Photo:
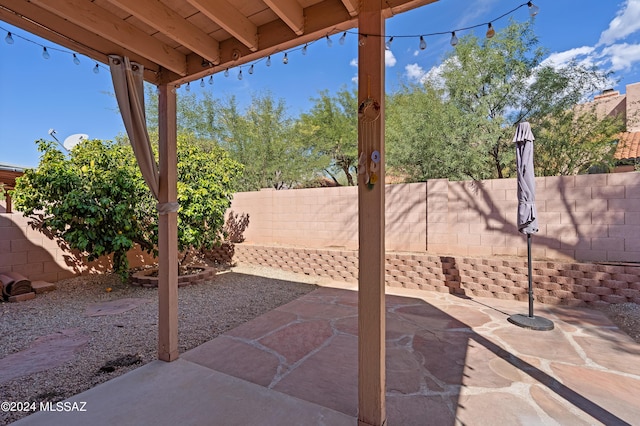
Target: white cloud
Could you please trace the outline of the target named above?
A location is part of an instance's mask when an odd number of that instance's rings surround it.
[[[397,61],[392,51],[390,50],[385,50],[385,65],[388,67],[392,67],[396,65]]]
[[[422,67],[416,63],[412,64],[405,65],[405,74],[407,78],[411,81],[416,82],[422,82],[422,80],[426,74],[426,73]]]
[[[357,69],[358,65],[358,60],[357,58],[353,58],[350,62],[350,66],[356,67]]]
[[[628,70],[636,63],[640,60],[640,44],[631,44],[623,43],[621,44],[615,44],[607,47],[602,50],[602,55],[608,63],[609,61],[611,65],[611,70],[616,71]]]
[[[576,48],[572,49],[562,52],[555,52],[551,54],[543,61],[541,65],[546,66],[558,67],[562,67],[568,64],[573,61],[581,61],[593,54],[595,52],[595,48],[590,46],[583,46]]]
[[[627,36],[634,33],[640,29],[640,0],[626,0],[614,19],[609,23],[609,27],[601,33],[601,36],[598,45],[609,45],[618,40],[623,39]]]

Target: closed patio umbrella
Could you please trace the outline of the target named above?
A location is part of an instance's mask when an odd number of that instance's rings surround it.
[[[516,147],[517,184],[518,206],[517,214],[518,230],[527,236],[528,260],[528,277],[529,311],[528,316],[518,314],[510,316],[508,320],[512,323],[522,327],[537,330],[551,330],[555,327],[550,320],[533,315],[533,296],[531,254],[531,235],[538,232],[537,213],[535,203],[535,182],[533,152],[534,135],[528,122],[520,122],[517,127],[513,140]]]

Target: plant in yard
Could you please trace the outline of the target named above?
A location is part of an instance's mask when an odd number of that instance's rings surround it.
[[[37,169],[27,169],[22,177],[16,179],[16,187],[12,194],[16,208],[32,220],[32,225],[65,242],[71,248],[79,251],[92,261],[104,255],[113,254],[113,270],[125,277],[128,269],[127,253],[136,243],[147,252],[154,250],[157,230],[155,215],[155,204],[139,171],[130,147],[100,140],[87,140],[76,146],[67,156],[60,151],[54,142],[41,140],[36,143],[42,155]]]
[[[84,141],[73,148],[68,155],[63,154],[53,142],[41,140],[36,143],[42,154],[38,168],[26,170],[24,175],[17,180],[13,196],[16,208],[30,218],[33,226],[66,243],[69,248],[77,250],[91,261],[105,255],[112,255],[113,268],[123,279],[127,277],[129,265],[125,254],[137,244],[146,252],[155,252],[157,243],[157,219],[156,202],[142,177],[129,144],[96,140]],[[230,159],[222,148],[192,144],[189,135],[180,134],[178,138],[178,199],[180,206],[178,213],[178,245],[183,255],[179,261],[184,261],[192,251],[211,248],[223,238],[224,214],[230,203],[236,179],[241,171],[241,165]]]

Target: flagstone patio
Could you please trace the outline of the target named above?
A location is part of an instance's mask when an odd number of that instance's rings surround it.
[[[554,321],[553,331],[535,331],[519,328],[506,321],[511,314],[528,312],[526,303],[494,299],[462,298],[447,294],[391,289],[387,299],[387,416],[389,425],[419,425],[634,424],[640,416],[640,347],[598,311],[536,304],[536,314]],[[343,284],[333,283],[291,302],[181,355],[175,363],[156,361],[74,397],[68,401],[86,401],[86,413],[41,412],[20,420],[18,425],[55,424],[151,424],[236,425],[355,425],[357,416],[357,293]]]

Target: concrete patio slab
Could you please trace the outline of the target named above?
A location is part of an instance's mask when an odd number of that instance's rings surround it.
[[[596,424],[621,425],[637,423],[640,413],[637,397],[640,393],[640,345],[618,330],[601,312],[589,309],[536,305],[537,313],[555,322],[553,331],[535,331],[518,328],[506,320],[510,315],[527,312],[527,303],[494,299],[459,297],[448,294],[390,288],[387,297],[387,389],[386,393],[388,426],[435,425],[592,425]],[[322,287],[185,353],[175,363],[154,362],[70,399],[87,402],[88,413],[39,413],[23,419],[18,425],[62,424],[255,425],[357,425],[357,292],[350,290],[356,286],[340,283],[341,288]]]
[[[237,426],[255,425],[276,426],[301,424],[324,425],[354,425],[353,417],[212,370],[185,360],[180,359],[171,363],[155,361],[73,397],[65,402],[75,403],[86,411],[37,412],[12,424],[19,426],[65,426],[160,425],[179,425],[208,426],[212,425]]]

